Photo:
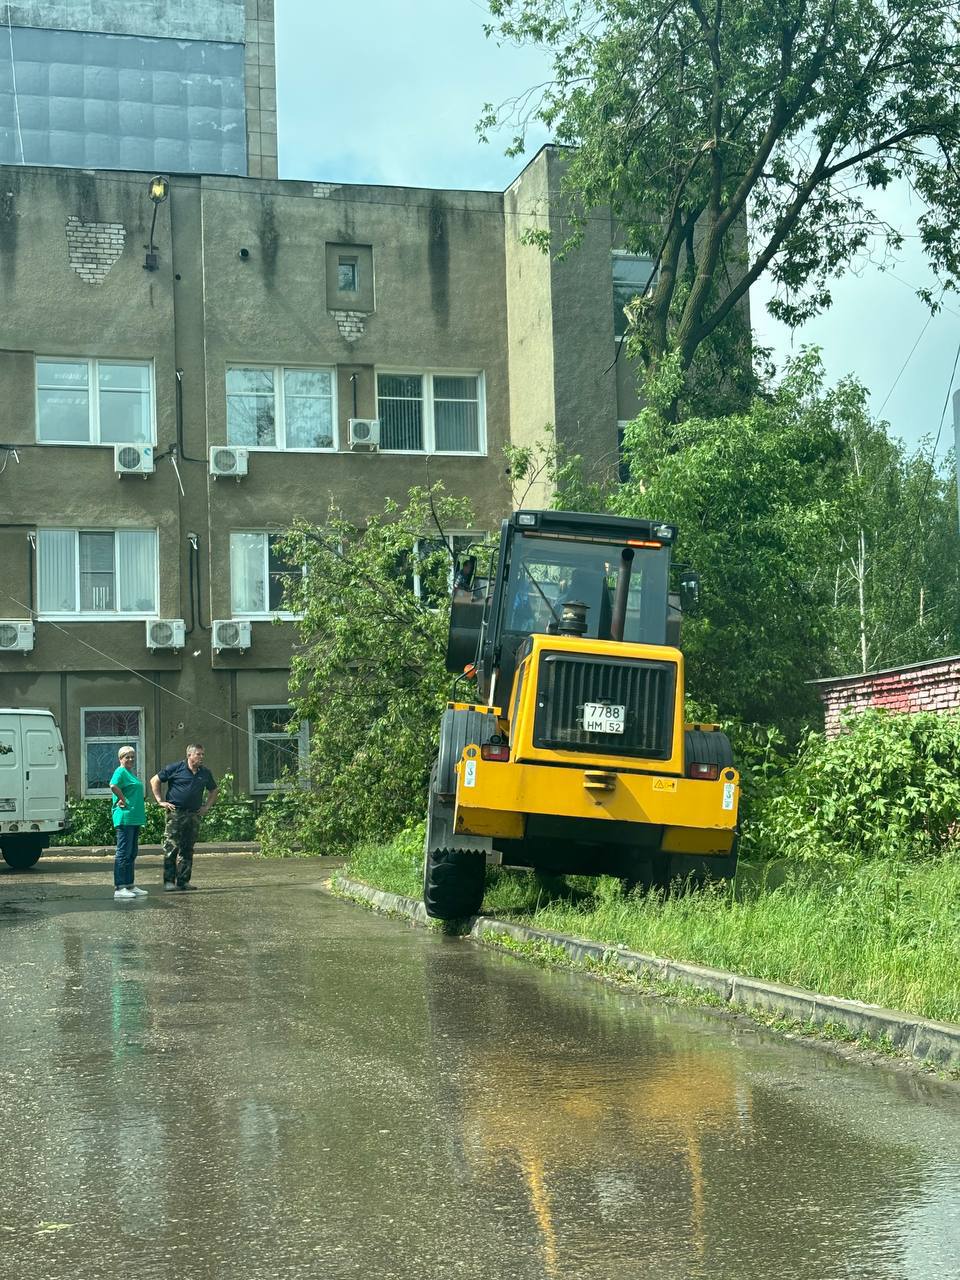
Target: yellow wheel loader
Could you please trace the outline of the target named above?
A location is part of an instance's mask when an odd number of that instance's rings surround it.
[[[671,596],[671,555],[677,528],[656,522],[584,513],[520,510],[504,522],[487,578],[479,577],[474,555],[457,565],[447,652],[447,670],[476,677],[476,701],[450,702],[441,722],[438,754],[431,778],[424,863],[424,901],[428,916],[455,920],[480,911],[487,863],[558,874],[615,875],[632,885],[664,888],[676,878],[731,877],[735,871],[739,784],[729,741],[714,725],[684,723],[684,668],[679,643],[680,605],[696,598],[696,575],[681,580],[679,596]]]

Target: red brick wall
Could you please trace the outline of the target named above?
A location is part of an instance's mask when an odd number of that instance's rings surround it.
[[[839,732],[841,715],[873,707],[884,707],[893,712],[950,711],[960,708],[960,656],[929,663],[850,678],[821,688],[820,695],[824,703],[826,735],[833,738]]]

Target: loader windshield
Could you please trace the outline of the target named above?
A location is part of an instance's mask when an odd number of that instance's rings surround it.
[[[505,606],[506,632],[526,634],[551,631],[559,619],[563,602],[577,600],[587,605],[587,637],[609,639],[622,543],[570,540],[533,534],[519,534],[513,544]],[[637,548],[633,563],[623,640],[635,643],[666,644],[669,562],[669,547]]]

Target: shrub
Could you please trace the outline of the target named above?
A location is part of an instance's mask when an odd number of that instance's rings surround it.
[[[843,732],[833,740],[811,732],[802,743],[796,762],[783,773],[779,786],[760,801],[752,818],[754,846],[767,856],[784,856],[842,867],[877,859],[918,859],[939,856],[954,842],[960,803],[960,714],[893,714],[872,708],[846,721]]]
[[[255,803],[251,798],[236,795],[234,777],[228,773],[220,778],[217,802],[201,826],[201,839],[208,842],[253,840],[255,836]],[[115,839],[111,815],[112,807],[110,797],[82,797],[68,795],[66,809],[70,830],[54,837],[50,843],[55,846],[113,846]],[[167,812],[148,798],[145,814],[146,820],[140,836],[141,845],[161,843]]]

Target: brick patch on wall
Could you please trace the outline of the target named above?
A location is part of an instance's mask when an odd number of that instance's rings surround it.
[[[348,342],[354,342],[364,335],[365,327],[366,313],[360,312],[335,310],[330,312],[336,321],[341,336]]]
[[[85,282],[93,284],[101,283],[122,254],[125,242],[125,229],[122,223],[84,223],[75,214],[67,217],[65,229],[69,260],[73,268]]]
[[[828,738],[839,734],[841,717],[873,707],[884,708],[892,712],[918,712],[923,711],[946,712],[960,709],[960,657],[952,657],[932,662],[823,683],[819,692],[824,705],[825,728]]]

